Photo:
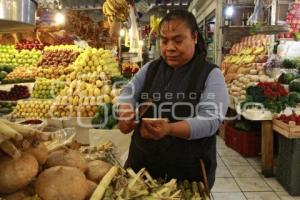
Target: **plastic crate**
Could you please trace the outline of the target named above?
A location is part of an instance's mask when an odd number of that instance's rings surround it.
[[[287,191],[292,195],[300,195],[300,139],[289,139],[283,136],[279,135],[279,150],[277,162],[276,178]]]
[[[247,132],[238,130],[233,127],[229,125],[226,127],[225,134],[225,142],[227,146],[235,150],[245,157],[251,157],[258,156],[261,150],[261,135],[260,133],[252,132]]]

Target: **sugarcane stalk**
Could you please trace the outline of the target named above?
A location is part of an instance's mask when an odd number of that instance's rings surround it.
[[[193,196],[193,200],[201,200],[200,193],[198,187],[197,182],[193,181],[191,185],[192,185]]]
[[[118,172],[119,168],[117,166],[113,166],[108,172],[102,179],[101,181],[95,190],[90,199],[91,200],[101,200],[103,196],[105,191],[111,182],[114,177]]]

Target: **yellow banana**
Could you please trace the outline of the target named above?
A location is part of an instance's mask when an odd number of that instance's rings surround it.
[[[106,16],[108,15],[107,6],[106,2],[105,1],[102,7],[103,14]]]
[[[117,3],[115,0],[107,0],[110,4],[111,6],[112,4],[112,8],[113,6],[115,10],[120,10],[122,7],[122,5]]]
[[[114,15],[119,12],[113,7],[114,6],[110,3],[112,2],[106,1],[107,5],[107,7],[110,13],[112,13],[112,15]]]
[[[110,7],[109,6],[109,5],[107,1],[103,4],[103,9],[105,10],[106,14],[106,16],[109,16],[114,15],[113,9],[112,11]]]
[[[128,10],[129,8],[129,7],[126,1],[124,0],[116,0],[117,4],[120,5],[121,8],[125,10]]]
[[[107,18],[109,26],[111,26],[113,24],[114,20],[115,19],[111,16],[107,17]]]

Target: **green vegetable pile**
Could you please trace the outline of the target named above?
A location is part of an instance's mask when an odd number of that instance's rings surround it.
[[[293,73],[284,73],[279,77],[278,82],[282,84],[290,84],[290,81],[291,83],[294,79],[298,78],[296,77],[298,76]]]
[[[291,91],[300,92],[300,78],[299,78],[297,79],[296,79],[289,83],[289,90]]]
[[[256,86],[252,86],[246,89],[246,100],[241,103],[241,108],[243,109],[247,109],[257,107],[257,104],[254,103],[259,103],[264,106],[267,110],[269,110],[273,113],[279,113],[284,110],[285,110],[287,106],[295,107],[297,103],[299,103],[300,98],[299,98],[298,94],[294,93],[288,95],[288,93],[283,86],[278,83],[259,82]]]
[[[282,63],[282,67],[288,69],[300,69],[300,58],[296,58],[294,59],[284,59]]]

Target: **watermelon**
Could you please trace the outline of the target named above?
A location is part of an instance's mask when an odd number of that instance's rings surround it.
[[[290,82],[289,86],[289,90],[291,91],[300,92],[300,78],[299,78],[297,79],[296,79],[291,82]]]

